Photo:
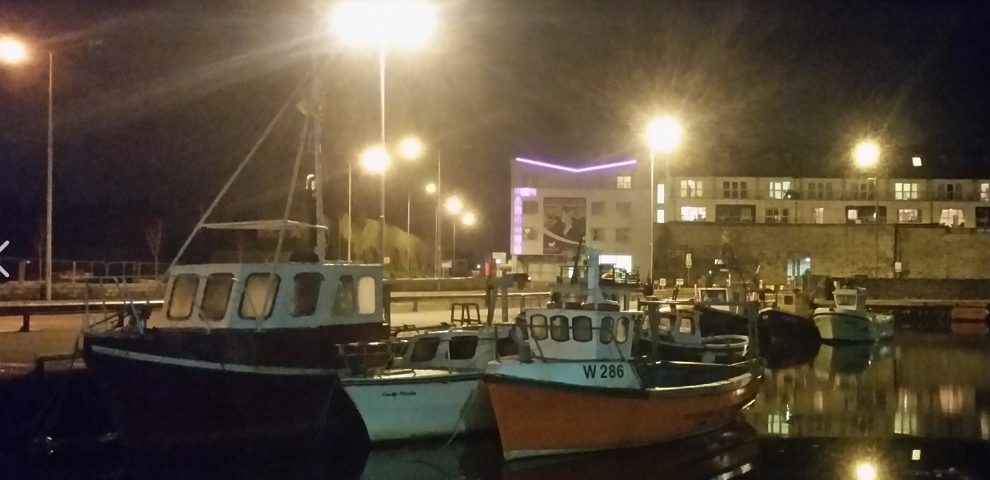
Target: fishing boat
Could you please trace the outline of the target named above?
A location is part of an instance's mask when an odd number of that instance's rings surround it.
[[[379,348],[379,344],[358,343],[339,346],[341,354],[347,359],[348,369],[342,375],[341,384],[360,414],[371,442],[393,441],[494,430],[495,423],[488,395],[481,378],[487,363],[498,358],[499,330],[503,340],[508,340],[508,329],[491,327],[461,327],[425,332],[406,339],[394,339],[388,348]],[[380,356],[383,352],[393,352],[387,362],[373,361],[374,365],[389,365],[385,368],[367,367],[367,359]]]
[[[382,265],[326,260],[326,229],[322,207],[322,180],[310,181],[316,221],[311,223],[290,220],[293,199],[302,188],[301,161],[306,151],[313,152],[314,179],[322,179],[319,144],[307,145],[306,140],[320,138],[319,108],[307,108],[310,117],[302,128],[282,219],[239,222],[208,222],[220,201],[291,104],[314,105],[314,98],[299,99],[295,91],[201,217],[169,267],[161,322],[152,322],[131,303],[128,325],[110,325],[98,319],[88,303],[81,353],[102,394],[121,441],[129,446],[144,447],[183,444],[281,441],[285,439],[313,439],[351,426],[347,421],[347,397],[339,393],[337,370],[346,366],[333,345],[387,339],[390,333],[384,317],[383,272]],[[203,229],[277,231],[274,253],[263,262],[178,264],[194,237]],[[311,250],[289,248],[288,230],[303,230],[312,242]],[[128,299],[126,283],[118,282],[121,296]]]
[[[750,340],[746,335],[726,334],[702,336],[701,312],[695,309],[693,305],[673,303],[668,304],[662,301],[642,301],[639,306],[646,311],[651,325],[656,324],[657,338],[651,341],[657,345],[656,351],[658,358],[666,360],[689,361],[711,363],[733,363],[744,360]],[[643,335],[649,335],[650,331],[644,331]]]
[[[779,344],[790,344],[815,343],[819,341],[819,335],[817,327],[811,319],[812,312],[807,296],[797,288],[782,288],[776,291],[772,305],[759,311],[758,320],[758,328],[762,336],[763,346],[768,348],[772,345]]]
[[[812,318],[819,332],[821,340],[826,342],[833,341],[873,342],[894,336],[894,323],[891,315],[871,313],[866,310],[867,293],[865,289],[861,287],[836,289],[833,293],[835,300],[835,306],[816,308]]]
[[[647,445],[692,436],[723,427],[735,419],[737,414],[754,400],[758,390],[758,375],[754,362],[732,365],[633,360],[632,348],[643,324],[644,312],[620,309],[619,303],[606,300],[598,284],[598,249],[589,253],[587,283],[582,291],[564,299],[564,304],[529,310],[513,327],[513,336],[521,342],[519,355],[491,362],[486,369],[484,379],[490,394],[505,458],[510,459]]]

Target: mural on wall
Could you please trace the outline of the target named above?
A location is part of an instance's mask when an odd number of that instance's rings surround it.
[[[544,201],[544,221],[543,254],[571,254],[576,253],[578,244],[586,233],[586,223],[587,207],[585,198],[560,198],[546,197]]]

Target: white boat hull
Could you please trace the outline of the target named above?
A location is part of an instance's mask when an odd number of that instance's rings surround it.
[[[835,310],[814,312],[813,320],[823,341],[875,342],[893,336],[894,330],[894,322],[889,318],[876,319],[860,311],[850,311]]]
[[[489,397],[479,373],[458,373],[436,372],[424,375],[418,370],[417,375],[342,379],[342,385],[361,415],[371,442],[377,442],[448,435],[494,429],[495,422]]]

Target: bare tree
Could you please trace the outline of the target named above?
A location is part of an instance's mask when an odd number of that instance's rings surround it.
[[[160,254],[163,235],[163,221],[159,218],[157,218],[145,228],[144,232],[146,243],[154,259],[154,274],[158,276],[158,265]]]

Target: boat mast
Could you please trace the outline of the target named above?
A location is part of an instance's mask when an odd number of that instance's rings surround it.
[[[325,261],[326,247],[326,233],[323,200],[323,181],[324,177],[321,159],[321,124],[322,104],[321,79],[322,71],[319,60],[319,53],[320,43],[323,37],[321,33],[321,24],[317,20],[312,51],[312,66],[313,74],[310,112],[313,124],[313,155],[315,180],[314,191],[316,208],[315,231],[316,241],[315,252],[320,262]]]

